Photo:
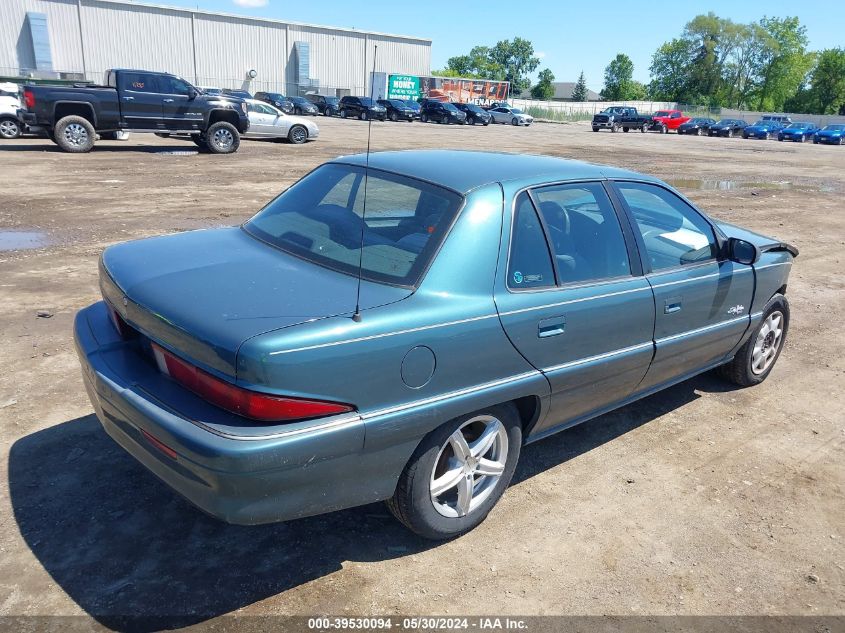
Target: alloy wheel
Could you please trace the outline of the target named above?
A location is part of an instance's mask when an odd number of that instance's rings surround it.
[[[9,139],[16,138],[20,133],[20,129],[19,125],[16,121],[9,119],[0,121],[0,136]]]
[[[213,135],[213,141],[215,145],[221,149],[225,150],[231,147],[234,143],[234,137],[230,131],[224,127],[215,131]]]
[[[468,420],[457,429],[440,449],[430,480],[430,497],[435,510],[443,516],[451,518],[466,516],[481,505],[491,494],[505,469],[508,455],[508,435],[505,427],[499,419],[490,415],[479,415]]]
[[[776,358],[783,339],[783,329],[784,317],[781,311],[773,311],[766,319],[759,330],[752,353],[751,370],[756,376],[765,373],[773,363]]]
[[[63,134],[67,143],[73,146],[80,147],[86,145],[88,141],[88,133],[84,126],[77,123],[71,123],[65,127]]]

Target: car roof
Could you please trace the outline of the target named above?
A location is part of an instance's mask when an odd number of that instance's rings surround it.
[[[370,167],[427,181],[463,193],[490,183],[522,180],[528,186],[558,181],[585,179],[628,178],[658,182],[656,179],[631,171],[573,160],[536,155],[456,150],[408,150],[370,153],[368,162],[366,153],[339,157],[330,162]]]

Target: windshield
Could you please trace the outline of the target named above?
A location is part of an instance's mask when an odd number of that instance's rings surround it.
[[[754,125],[757,126],[763,126],[770,125],[774,122],[767,120],[762,119],[757,121]]]
[[[389,100],[388,103],[389,103],[393,106],[400,109],[405,109],[408,107],[407,106],[403,101],[399,100]]]
[[[449,103],[444,103],[442,104],[444,108],[444,109],[455,112],[459,111],[458,110],[453,104]]]
[[[446,234],[462,201],[461,196],[445,189],[406,177],[370,169],[367,181],[366,215],[364,215],[364,168],[330,163],[316,169],[274,200],[244,225],[245,230],[257,238],[293,255],[344,273],[357,276],[360,257],[362,277],[371,281],[415,287]]]
[[[367,106],[371,106],[375,105],[374,101],[371,98],[367,97],[361,97],[360,100],[361,104]]]
[[[520,109],[514,108],[512,110],[511,108],[511,113],[516,114],[522,114],[522,112]]]
[[[789,124],[788,129],[802,129],[810,127],[810,123],[796,122],[796,123]]]
[[[835,131],[845,131],[845,124],[831,124],[833,125],[828,125],[823,128],[824,130]]]
[[[657,117],[665,117],[669,116],[669,112],[667,111],[658,111],[652,116]]]
[[[218,95],[222,94],[222,89],[218,88],[208,87],[201,89],[204,94],[211,95]]]
[[[403,103],[405,103],[410,107],[415,110],[420,110],[420,104],[417,102],[412,100],[408,100]]]
[[[481,113],[485,112],[477,105],[473,104],[465,104],[464,107],[466,110],[477,113]]]

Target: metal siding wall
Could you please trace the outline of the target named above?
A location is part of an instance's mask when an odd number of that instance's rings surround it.
[[[184,12],[134,5],[116,5],[95,0],[82,0],[82,25],[88,78],[101,82],[104,71],[110,68],[131,68],[174,73],[190,80],[193,75],[193,57],[190,15]]]
[[[27,56],[24,50],[27,38],[22,36],[27,27],[25,18],[27,12],[38,12],[46,14],[54,69],[60,71],[82,71],[82,63],[76,5],[76,0],[2,0],[3,18],[0,22],[0,71],[15,74],[22,65],[34,67],[31,50]]]
[[[241,88],[245,83],[247,70],[254,69],[258,72],[257,78],[245,86],[252,91],[265,90],[279,90],[283,88],[288,57],[286,53],[285,25],[251,20],[201,14],[195,14],[197,59],[199,83],[203,85],[214,85],[224,88]]]
[[[348,89],[354,94],[363,94],[366,89],[375,45],[379,46],[377,65],[378,71],[422,75],[430,74],[430,42],[321,27],[296,25],[245,18],[196,13],[194,17],[196,44],[196,83],[223,87],[286,91],[294,81],[293,41],[308,41],[311,49],[311,77],[319,80],[321,89]],[[102,0],[80,0],[87,75],[90,80],[101,81],[104,70],[114,67],[128,67],[171,72],[195,82],[191,11],[112,3]],[[27,10],[47,13],[54,67],[58,71],[79,71],[83,68],[76,0],[0,0],[9,9],[0,23],[0,69],[16,70],[19,66],[17,47]],[[258,73],[257,78],[246,85],[246,72],[253,67]]]

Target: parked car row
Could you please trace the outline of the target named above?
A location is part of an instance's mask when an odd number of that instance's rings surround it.
[[[625,132],[636,129],[642,132],[653,131],[665,133],[675,129],[679,135],[690,135],[733,138],[740,135],[745,139],[772,139],[801,142],[811,140],[815,143],[838,144],[845,144],[845,124],[831,124],[821,128],[809,122],[793,122],[790,117],[783,115],[765,115],[752,125],[741,119],[727,118],[718,121],[707,117],[687,117],[679,110],[661,110],[652,115],[642,115],[633,107],[612,106],[593,116],[591,128],[594,133],[604,128],[616,133],[620,128]]]

